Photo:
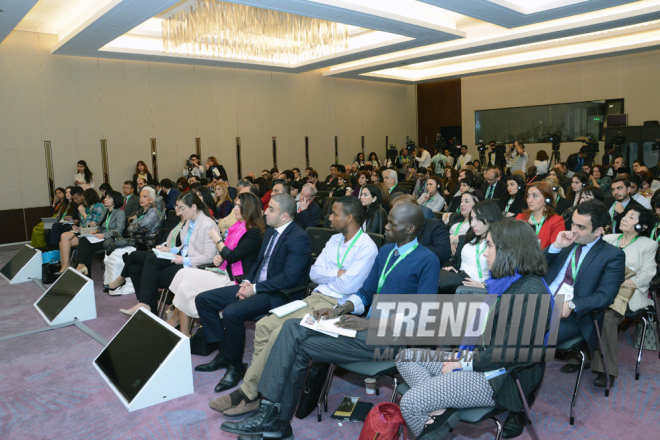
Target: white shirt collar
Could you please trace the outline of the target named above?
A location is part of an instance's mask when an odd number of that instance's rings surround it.
[[[276,228],[276,232],[277,231],[280,236],[288,226],[288,225],[292,223],[292,221],[289,221],[289,222],[281,226]]]

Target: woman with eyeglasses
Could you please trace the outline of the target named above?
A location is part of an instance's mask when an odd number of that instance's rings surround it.
[[[210,230],[218,228],[215,222],[209,217],[207,208],[195,193],[190,192],[183,195],[176,202],[181,216],[186,222],[180,231],[181,246],[172,248],[166,244],[155,248],[160,254],[148,253],[142,266],[134,265],[129,267],[129,275],[134,286],[138,303],[130,309],[121,309],[120,312],[131,317],[140,308],[144,308],[149,311],[157,311],[158,288],[168,287],[172,281],[177,272],[185,267],[194,267],[211,263],[217,252],[215,245],[209,235]],[[158,255],[162,255],[167,258],[159,258]]]
[[[612,305],[606,309],[603,320],[601,339],[605,350],[605,359],[610,377],[606,378],[599,352],[594,354],[592,364],[592,371],[598,374],[593,383],[599,387],[605,387],[608,379],[612,387],[618,374],[618,327],[627,311],[634,312],[653,305],[653,301],[647,296],[651,280],[656,276],[655,258],[658,251],[658,242],[649,237],[653,231],[656,220],[651,211],[638,205],[627,209],[625,214],[618,226],[620,233],[604,235],[603,240],[623,250],[625,255],[626,279]]]
[[[503,195],[500,199],[500,207],[505,217],[514,217],[521,213],[526,206],[525,199],[525,190],[526,184],[523,178],[517,175],[508,175],[505,180],[507,195]]]
[[[545,249],[553,243],[560,232],[565,230],[563,218],[554,212],[554,195],[550,186],[547,182],[537,182],[528,186],[526,193],[527,206],[529,207],[516,217],[517,220],[522,220],[528,223],[534,231],[538,238],[541,249]]]
[[[167,322],[175,328],[178,324],[182,333],[189,337],[190,318],[199,318],[195,303],[195,299],[198,294],[209,290],[236,284],[235,278],[245,275],[249,272],[256,261],[261,247],[263,232],[265,228],[260,200],[253,193],[241,193],[235,201],[234,211],[237,221],[228,230],[226,239],[222,237],[216,227],[209,230],[209,237],[215,244],[219,254],[214,257],[213,264],[219,271],[202,270],[198,268],[185,268],[177,272],[169,287],[175,295],[173,302],[174,308],[172,318]]]

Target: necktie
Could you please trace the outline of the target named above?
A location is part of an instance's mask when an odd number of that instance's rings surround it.
[[[127,198],[125,195],[124,198],[123,204],[121,209],[124,210],[125,206],[126,206]]]
[[[571,256],[563,281],[563,284],[566,284],[572,287],[574,282],[574,277],[572,271],[572,266],[571,262],[572,258]],[[575,249],[575,254],[576,270],[580,260],[581,253],[585,245],[580,245]],[[574,275],[577,276],[577,274]]]
[[[275,242],[278,235],[278,231],[276,229],[270,241],[259,268],[255,274],[256,276],[257,281],[263,269],[265,264],[267,264],[270,258],[270,255]]]
[[[492,198],[492,196],[494,189],[493,191],[493,186],[489,186],[486,197],[488,199]]]

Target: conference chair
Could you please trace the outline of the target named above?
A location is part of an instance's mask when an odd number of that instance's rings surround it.
[[[570,407],[570,424],[574,426],[575,418],[575,408],[582,376],[584,371],[585,355],[584,346],[586,346],[586,342],[581,334],[556,346],[556,351],[565,353],[572,352],[577,353],[580,357],[580,366],[577,377]],[[609,372],[605,361],[602,341],[598,323],[597,316],[600,311],[593,311],[589,313],[594,323],[597,337],[600,357],[605,371],[604,373],[606,378],[605,397],[609,397],[610,389]]]
[[[320,190],[316,193],[315,199],[316,203],[320,206],[324,206],[325,201],[330,195],[330,191]]]
[[[660,328],[657,327],[658,315],[657,311],[658,307],[657,291],[660,284],[660,278],[655,278],[650,285],[650,291],[654,305],[632,312],[628,309],[624,317],[633,323],[643,323],[643,329],[640,340],[640,344],[636,361],[635,380],[639,380],[640,374],[640,369],[643,349],[647,328],[650,322],[656,322],[656,341],[660,340]]]
[[[377,246],[378,250],[385,244],[385,239],[384,235],[380,234],[372,233],[368,232],[369,237],[372,239]]]
[[[507,411],[494,407],[480,407],[476,408],[467,408],[458,410],[461,422],[473,425],[479,425],[489,420],[496,424],[496,440],[501,440],[503,432],[503,424],[496,416]],[[519,367],[511,371],[511,376],[516,383],[523,406],[526,417],[526,423],[533,439],[538,440],[538,436],[532,422],[531,412],[527,398],[524,393],[518,377],[519,372],[530,367]],[[398,387],[398,393],[402,396],[411,388],[403,381]],[[532,392],[532,396],[536,394],[540,388],[540,385]]]
[[[337,199],[333,197],[327,197],[322,207],[322,227],[328,229],[330,228],[330,223],[329,218],[331,214],[332,210],[332,206]]]
[[[309,227],[305,230],[310,239],[312,248],[312,260],[315,261],[322,252],[326,244],[331,237],[335,233],[332,229],[326,228]]]
[[[441,221],[443,217],[443,213],[439,212],[433,212],[435,219],[440,219]]]

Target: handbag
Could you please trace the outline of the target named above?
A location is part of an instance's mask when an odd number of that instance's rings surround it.
[[[452,271],[441,269],[439,277],[439,293],[444,294],[455,294],[457,288],[463,285],[463,281],[468,277],[466,273],[462,271],[456,273]]]
[[[127,247],[132,246],[130,247],[135,247],[135,239],[117,239],[113,240],[109,239],[104,241],[104,245],[107,256],[111,255],[113,251],[119,248]]]
[[[204,333],[201,326],[191,335],[190,342],[191,354],[203,356],[207,356],[214,352],[217,348],[215,344],[207,344]]]
[[[309,415],[317,408],[330,367],[330,364],[324,363],[314,363],[309,370],[305,384],[295,415],[299,419],[304,419]]]
[[[658,351],[657,328],[657,321],[647,322],[647,326],[645,334],[643,349],[645,350]],[[635,330],[634,347],[639,349],[640,344],[641,340],[641,336],[643,329],[643,323],[638,323]]]
[[[381,402],[371,409],[367,416],[359,436],[359,440],[391,440],[398,439],[400,431],[404,421],[398,404],[387,402]]]
[[[42,284],[52,284],[55,280],[55,272],[58,272],[61,268],[61,263],[59,259],[52,259],[51,261],[42,264]]]

